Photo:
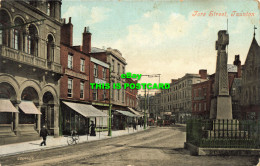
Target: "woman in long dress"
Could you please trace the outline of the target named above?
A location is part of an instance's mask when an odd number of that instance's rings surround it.
[[[95,129],[95,125],[93,121],[91,121],[91,131],[90,136],[96,136]]]

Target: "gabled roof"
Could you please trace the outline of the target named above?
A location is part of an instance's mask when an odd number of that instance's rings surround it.
[[[260,58],[258,57],[253,55],[253,54],[258,55],[256,54],[260,52],[260,48],[254,36],[250,46],[246,59],[245,64],[244,66],[247,67],[245,66],[247,63],[247,61],[254,61],[258,60],[253,58],[255,57],[256,58]]]

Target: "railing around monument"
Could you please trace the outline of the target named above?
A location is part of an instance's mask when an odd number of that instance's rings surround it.
[[[260,148],[260,121],[250,120],[215,120],[195,119],[191,119],[187,121],[186,132],[186,142],[195,145],[199,147],[220,148]]]

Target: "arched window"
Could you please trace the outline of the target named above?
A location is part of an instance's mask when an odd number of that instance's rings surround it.
[[[23,46],[22,44],[24,40],[25,41],[24,27],[23,25],[24,23],[22,19],[20,18],[16,18],[14,22],[14,23],[16,27],[13,29],[12,30],[13,35],[12,38],[12,45],[14,49],[18,50],[22,50]]]
[[[48,35],[47,44],[47,61],[49,62],[53,62],[54,56],[54,40],[52,36],[53,35]]]
[[[47,15],[50,16],[51,14],[51,3],[49,1],[47,4]]]
[[[10,25],[10,18],[8,13],[4,10],[0,10],[0,28],[1,26],[0,33],[0,45],[4,45],[9,46],[10,36],[9,29],[5,29],[5,27],[9,27]]]
[[[31,24],[29,27],[29,33],[27,42],[27,46],[26,50],[27,50],[26,52],[32,55],[37,56],[38,56],[38,34],[37,30],[35,26]]]

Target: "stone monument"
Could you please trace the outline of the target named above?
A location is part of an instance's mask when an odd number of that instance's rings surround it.
[[[217,57],[216,70],[215,76],[214,91],[214,96],[212,100],[211,99],[210,115],[210,119],[232,119],[232,106],[231,97],[229,94],[228,75],[227,66],[227,62],[228,56],[226,50],[226,48],[229,43],[229,35],[226,30],[220,30],[218,33],[218,39],[216,42]]]

